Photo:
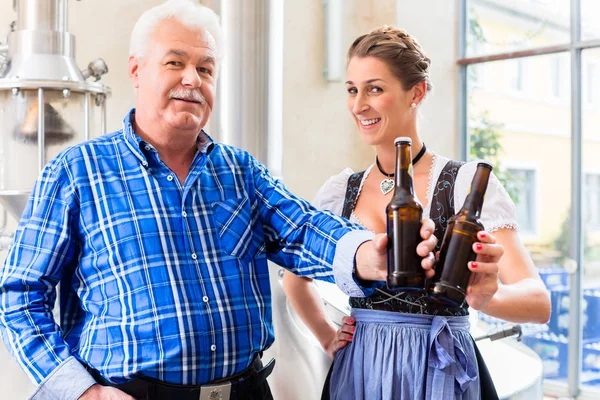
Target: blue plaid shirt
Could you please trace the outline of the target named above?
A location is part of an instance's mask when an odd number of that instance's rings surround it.
[[[332,267],[339,283],[351,290],[360,290],[352,278],[353,257],[358,246],[372,235],[331,214],[316,211],[309,203],[290,194],[260,163],[244,151],[213,142],[204,132],[199,135],[198,150],[184,185],[161,160],[156,150],[132,131],[132,110],[124,121],[123,129],[65,150],[42,171],[16,232],[15,240],[6,259],[0,282],[0,314],[3,340],[33,381],[39,385],[35,398],[76,398],[94,382],[82,364],[92,367],[112,383],[123,383],[140,374],[164,381],[181,384],[201,384],[235,374],[248,366],[255,354],[269,347],[274,340],[267,258],[297,273],[333,282]],[[59,328],[52,316],[58,282],[61,319]]]

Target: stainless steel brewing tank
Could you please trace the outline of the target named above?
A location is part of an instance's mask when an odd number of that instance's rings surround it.
[[[28,199],[32,186],[44,165],[61,151],[68,147],[98,135],[105,130],[105,106],[106,92],[101,88],[96,88],[93,83],[57,82],[0,80],[0,202],[15,218],[19,218]]]
[[[11,28],[6,45],[0,42],[0,202],[16,219],[20,218],[34,183],[44,165],[64,149],[105,132],[106,108],[106,99],[110,94],[110,89],[101,83],[86,80],[92,76],[97,82],[109,69],[101,59],[92,61],[87,68],[80,70],[75,62],[75,37],[68,32],[68,0],[14,0],[13,4],[17,17]]]

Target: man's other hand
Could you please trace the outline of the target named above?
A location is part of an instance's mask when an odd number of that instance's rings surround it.
[[[374,239],[366,242],[359,247],[356,254],[356,277],[361,280],[386,281],[387,275],[387,249],[388,237],[386,233],[376,235]],[[435,258],[432,253],[437,243],[437,239],[434,234],[435,226],[434,221],[424,218],[420,232],[423,241],[418,244],[416,251],[423,259],[421,264],[425,272],[425,276],[429,278],[433,277],[434,273],[433,269]]]
[[[112,387],[95,384],[88,389],[80,396],[78,400],[136,400],[135,398],[117,389]]]

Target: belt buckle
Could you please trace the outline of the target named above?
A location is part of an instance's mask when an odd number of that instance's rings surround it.
[[[229,400],[231,393],[231,382],[225,382],[221,384],[202,385],[200,389],[200,393],[199,400]]]

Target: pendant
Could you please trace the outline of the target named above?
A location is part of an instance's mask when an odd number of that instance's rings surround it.
[[[386,178],[381,181],[380,186],[381,191],[383,194],[384,195],[388,194],[394,187],[395,184],[393,179]]]

